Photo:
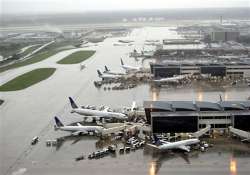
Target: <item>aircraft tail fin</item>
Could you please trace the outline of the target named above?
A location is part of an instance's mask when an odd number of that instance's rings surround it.
[[[121,65],[124,65],[124,63],[121,57]]]
[[[78,107],[74,101],[70,96],[69,98],[71,106],[73,109],[78,108]]]
[[[61,122],[57,116],[54,117],[55,121],[56,127],[63,127],[64,126],[62,122]]]
[[[159,145],[161,143],[160,139],[155,135],[157,134],[153,134],[154,141],[156,145]]]
[[[106,72],[110,71],[106,65],[105,66],[105,70]]]
[[[220,99],[220,102],[224,101],[222,99],[222,98],[221,94],[219,95]]]
[[[101,71],[98,69],[97,72],[99,77],[103,76],[102,75]]]

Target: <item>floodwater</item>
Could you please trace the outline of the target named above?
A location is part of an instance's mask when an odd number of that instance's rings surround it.
[[[182,155],[166,155],[166,158],[155,158],[150,154],[146,154],[142,149],[132,153],[114,157],[108,157],[98,160],[86,160],[75,162],[74,158],[82,154],[87,155],[96,150],[96,146],[97,138],[85,137],[79,140],[69,138],[58,149],[45,146],[45,140],[67,135],[67,133],[53,131],[53,116],[58,115],[65,124],[75,121],[83,120],[78,115],[70,113],[70,109],[68,98],[71,95],[79,105],[85,105],[89,104],[96,105],[106,105],[115,108],[131,105],[132,101],[136,101],[141,106],[144,100],[151,100],[155,99],[168,100],[191,100],[218,101],[220,93],[226,100],[245,100],[250,95],[250,91],[249,87],[244,88],[220,87],[210,89],[192,88],[171,88],[153,89],[148,85],[145,84],[133,89],[118,91],[106,91],[94,87],[93,81],[98,80],[96,69],[104,70],[104,65],[115,71],[121,71],[120,64],[121,56],[126,64],[136,65],[140,65],[140,61],[136,62],[133,58],[129,58],[128,53],[136,49],[140,51],[143,49],[153,49],[153,46],[143,46],[145,40],[153,39],[180,38],[177,34],[166,27],[145,27],[134,29],[127,37],[117,38],[109,38],[95,46],[88,48],[74,49],[61,52],[42,62],[11,70],[1,73],[1,84],[19,75],[34,69],[42,67],[55,67],[58,69],[52,77],[33,86],[24,90],[12,92],[2,92],[0,97],[6,101],[1,107],[0,140],[1,174],[28,174],[32,175],[37,174],[61,174],[145,174],[212,174],[249,174],[250,157],[248,153],[250,149],[248,145],[234,146],[230,146],[231,149],[225,149],[224,143],[220,143],[221,147],[216,147],[204,153],[197,153],[197,155],[190,155],[189,162],[183,160]],[[96,54],[90,59],[85,61],[86,68],[80,71],[80,65],[56,65],[57,61],[75,51],[89,49],[96,50]],[[130,46],[112,46],[120,39],[126,39],[135,40],[134,45]],[[30,144],[31,139],[37,135],[41,139],[38,145],[31,147]],[[239,157],[238,152],[243,153]]]

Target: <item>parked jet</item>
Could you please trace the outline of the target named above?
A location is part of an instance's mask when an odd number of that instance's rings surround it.
[[[108,68],[105,64],[105,71],[102,73],[106,74],[117,75],[126,75],[124,73],[114,72],[113,72],[109,69]]]
[[[122,59],[121,60],[121,65],[123,69],[127,72],[132,71],[141,71],[142,67],[136,66],[125,65]]]
[[[188,77],[185,75],[180,75],[178,76],[166,78],[162,78],[157,80],[153,80],[154,82],[159,83],[180,83],[178,82]]]
[[[115,79],[121,77],[121,75],[117,75],[107,74],[102,74],[100,70],[97,70],[98,76],[104,80],[111,79]]]
[[[154,136],[155,144],[157,145],[147,144],[150,146],[158,149],[162,151],[174,149],[179,149],[183,150],[187,152],[190,152],[190,148],[188,146],[190,145],[197,144],[201,141],[200,140],[195,138],[196,139],[190,139],[174,142],[169,142],[162,140],[160,140],[156,135],[152,135]]]
[[[84,126],[79,123],[77,123],[77,126],[66,126],[60,121],[58,117],[55,116],[54,118],[55,122],[55,129],[58,129],[64,131],[68,131],[72,133],[72,135],[90,134],[88,133],[93,132],[97,134],[103,133],[102,132],[104,128],[100,126]]]
[[[77,113],[81,115],[88,116],[86,117],[99,118],[109,118],[107,119],[114,118],[120,120],[126,120],[127,118],[127,116],[125,114],[116,112],[110,112],[106,110],[98,110],[82,108],[78,107],[74,101],[70,96],[69,98],[72,109],[71,113]]]

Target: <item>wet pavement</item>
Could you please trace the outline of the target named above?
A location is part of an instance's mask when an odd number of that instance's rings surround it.
[[[97,67],[103,71],[106,64],[111,70],[120,71],[120,58],[123,57],[125,64],[140,65],[140,62],[128,57],[128,53],[136,49],[140,51],[142,49],[152,49],[151,46],[144,46],[143,41],[151,39],[176,38],[177,34],[165,27],[155,28],[153,27],[137,28],[128,37],[120,38],[110,38],[94,47],[69,50],[61,52],[39,63],[11,70],[1,73],[1,84],[19,75],[34,69],[42,67],[56,67],[57,69],[54,75],[46,80],[24,90],[12,92],[1,92],[1,98],[6,101],[0,106],[1,110],[0,125],[0,140],[1,174],[54,174],[142,174],[212,174],[249,174],[250,154],[238,156],[238,153],[233,151],[234,147],[225,151],[224,146],[217,151],[215,147],[207,152],[203,153],[198,153],[194,156],[190,155],[189,163],[177,155],[166,155],[166,159],[161,162],[160,169],[156,171],[154,166],[159,166],[150,153],[146,155],[143,149],[123,155],[115,157],[107,157],[97,160],[85,160],[77,162],[74,159],[83,153],[86,155],[96,150],[96,146],[97,138],[84,137],[78,141],[70,139],[65,141],[61,147],[57,149],[53,147],[46,147],[45,142],[48,139],[54,139],[61,136],[67,135],[67,133],[53,131],[53,116],[58,115],[66,124],[83,119],[76,114],[71,114],[69,103],[67,97],[71,96],[75,98],[77,103],[81,105],[105,105],[115,108],[131,105],[132,101],[136,101],[141,106],[144,100],[160,99],[163,100],[197,100],[218,101],[220,93],[224,99],[231,100],[245,100],[250,94],[250,88],[225,87],[207,88],[194,87],[152,89],[149,85],[142,85],[133,89],[118,91],[105,91],[94,87],[93,81],[98,80],[96,71]],[[79,50],[88,50],[90,49],[96,50],[96,54],[90,59],[85,61],[86,69],[80,70],[80,64],[72,65],[59,65],[55,62],[72,53]],[[129,46],[114,46],[112,45],[120,39],[128,39],[135,40],[135,45]],[[30,146],[31,139],[35,136],[39,136],[41,140],[36,146]],[[248,153],[250,149],[247,145],[244,145],[237,141],[241,146],[238,152]],[[230,168],[232,160],[236,162],[236,171],[231,173]]]

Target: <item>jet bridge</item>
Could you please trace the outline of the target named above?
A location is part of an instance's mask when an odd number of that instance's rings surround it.
[[[211,125],[207,125],[206,127],[198,131],[191,134],[193,137],[199,138],[200,137],[211,130]]]
[[[237,129],[231,126],[229,128],[229,132],[230,132],[242,138],[245,138],[241,141],[247,140],[245,141],[250,141],[250,132],[242,131],[244,130]]]

